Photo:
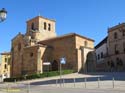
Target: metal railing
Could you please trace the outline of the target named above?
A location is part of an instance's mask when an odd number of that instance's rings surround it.
[[[97,88],[102,89],[100,88],[105,89],[110,89],[108,88],[112,89],[110,88],[115,89],[119,89],[117,88],[122,89],[124,89],[125,85],[125,78],[123,79],[118,80],[117,78],[116,81],[114,77],[113,77],[109,79],[105,79],[100,77],[97,77],[93,78],[64,78],[60,79],[62,80],[58,79],[51,81],[50,79],[49,83],[50,82],[49,84],[45,83],[47,84],[42,84],[42,81],[41,83],[42,85],[49,86],[63,87],[70,88],[90,88],[94,89],[92,88]],[[51,83],[51,82],[55,82],[56,83]]]
[[[12,83],[4,83],[2,84],[1,82],[0,87],[0,93],[33,93],[33,91],[37,93],[37,91],[41,89],[42,86],[56,87],[65,88],[78,88],[93,89],[124,89],[125,91],[124,86],[125,88],[125,78],[121,79],[117,79],[117,78],[115,79],[114,77],[110,77],[110,80],[109,78],[97,77],[89,78],[90,77],[86,78],[70,78],[54,79],[52,80],[42,81],[31,83],[27,82],[23,83],[16,82]]]

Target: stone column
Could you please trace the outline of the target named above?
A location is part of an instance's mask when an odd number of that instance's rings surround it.
[[[43,72],[42,67],[41,56],[41,52],[40,48],[38,48],[37,53],[37,73],[42,73]]]
[[[86,66],[84,56],[84,47],[82,46],[80,47],[81,51],[81,57],[82,67],[81,71],[82,69],[82,72],[86,73]]]

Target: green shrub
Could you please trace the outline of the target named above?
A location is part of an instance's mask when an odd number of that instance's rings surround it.
[[[6,78],[5,77],[4,82],[12,82],[24,80],[24,78],[22,77],[17,77],[13,78]]]
[[[47,77],[58,76],[60,75],[60,71],[49,71],[51,72],[46,72],[38,74],[33,74],[25,76],[13,78],[6,78],[5,77],[4,82],[14,82],[16,79],[16,81],[27,80],[39,78],[43,78]],[[62,75],[67,74],[73,73],[75,71],[71,70],[62,70]]]

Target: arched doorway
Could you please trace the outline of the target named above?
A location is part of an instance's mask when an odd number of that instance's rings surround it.
[[[55,59],[52,63],[52,71],[57,71],[58,69],[58,63]]]
[[[95,53],[92,51],[87,54],[86,65],[86,72],[94,72],[95,70]]]

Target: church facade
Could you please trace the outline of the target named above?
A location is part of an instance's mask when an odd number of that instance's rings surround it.
[[[57,36],[56,34],[55,27],[55,23],[57,23],[53,20],[45,18],[41,16],[37,16],[37,17],[27,21],[27,29],[25,34],[22,34],[20,33],[12,39],[11,48],[11,73],[11,77],[15,77],[24,75],[38,73],[42,73],[47,70],[47,68],[51,71],[59,70],[60,60],[60,58],[65,57],[66,61],[66,64],[63,64],[62,67],[64,69],[71,69],[77,72],[83,71],[85,72],[90,71],[94,71],[95,69],[95,59],[93,51],[94,51],[94,40],[77,34],[76,33],[72,33],[61,36]],[[48,66],[44,64],[49,63],[50,63],[48,67],[45,66]]]

